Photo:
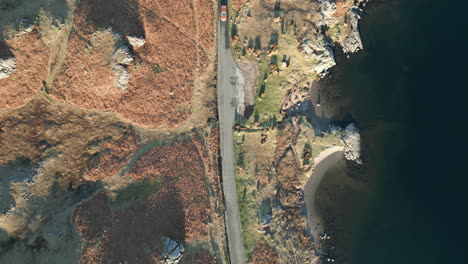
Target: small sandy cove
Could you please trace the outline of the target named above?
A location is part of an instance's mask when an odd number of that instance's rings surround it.
[[[306,204],[307,214],[308,226],[317,248],[318,249],[320,245],[320,240],[319,235],[324,232],[324,227],[323,218],[318,209],[315,200],[318,188],[326,172],[340,160],[344,158],[343,154],[344,152],[343,147],[338,146],[327,149],[321,152],[314,160],[314,165],[310,177],[302,188],[304,192],[304,200]]]

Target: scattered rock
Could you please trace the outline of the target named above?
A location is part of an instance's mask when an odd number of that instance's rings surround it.
[[[342,136],[342,139],[345,145],[344,150],[345,148],[344,154],[345,158],[352,161],[356,162],[358,164],[362,164],[362,162],[360,158],[360,152],[361,148],[360,143],[360,135],[358,130],[354,123],[350,123],[345,129]]]
[[[265,227],[270,225],[270,224],[273,219],[271,215],[269,214],[263,214],[261,218],[262,218],[262,226]]]
[[[322,16],[319,22],[320,25],[330,25],[332,22],[333,18],[333,14],[335,13],[337,6],[334,2],[333,0],[320,0],[320,7],[319,5],[321,16]]]
[[[115,51],[112,57],[113,62],[117,64],[126,65],[130,65],[131,62],[133,62],[133,59],[130,53],[130,51],[128,47],[126,46],[122,46]]]
[[[128,70],[125,66],[118,64],[117,65],[113,65],[112,68],[111,68],[114,73],[116,77],[116,84],[118,88],[122,90],[126,90],[127,89],[130,78],[130,74]]]
[[[183,255],[184,249],[183,243],[179,243],[179,242],[168,237],[164,237],[163,240],[163,251],[162,253],[163,259],[162,263],[167,264],[178,264]]]
[[[282,107],[282,111],[287,111],[293,108],[298,107],[304,102],[308,100],[308,95],[307,90],[303,89],[298,89],[294,88],[287,91],[286,96],[283,102]]]
[[[40,173],[37,171],[37,167],[33,166],[27,166],[23,167],[21,166],[14,169],[9,176],[10,182],[14,183],[21,182],[25,182],[29,183],[33,182],[34,178]]]
[[[4,59],[0,58],[0,80],[8,77],[12,74],[16,72],[16,62],[17,62],[15,58],[8,58]]]
[[[363,49],[363,45],[361,40],[359,31],[358,26],[358,22],[360,18],[361,18],[359,14],[360,10],[357,6],[353,6],[350,10],[350,15],[349,13],[348,20],[349,22],[351,27],[351,31],[348,36],[346,36],[343,40],[341,44],[344,52],[347,53],[353,53],[358,51],[361,49]]]
[[[130,45],[135,49],[142,47],[145,43],[145,39],[142,37],[131,36],[127,36],[127,39]]]
[[[325,72],[336,64],[334,57],[333,50],[333,46],[327,39],[325,35],[321,33],[317,34],[310,32],[304,38],[302,46],[304,54],[307,59],[315,61],[314,65],[314,69],[317,73],[321,74],[325,74]]]
[[[20,20],[19,27],[19,31],[23,34],[28,34],[32,32],[34,30],[35,26],[34,22],[24,18]]]
[[[116,84],[118,88],[122,90],[126,90],[131,76],[127,68],[133,60],[129,48],[126,46],[122,46],[115,51],[112,57],[113,64],[112,64],[111,68],[115,75],[116,79]]]

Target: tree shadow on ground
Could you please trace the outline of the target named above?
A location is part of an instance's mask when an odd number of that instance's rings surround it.
[[[144,37],[143,23],[140,16],[138,1],[118,0],[82,0],[78,2],[76,10],[78,16],[83,15],[88,22],[99,28],[103,29],[111,27],[116,31],[126,36],[133,35],[133,36]]]

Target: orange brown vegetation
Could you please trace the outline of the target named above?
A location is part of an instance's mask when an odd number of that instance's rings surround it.
[[[277,161],[275,167],[278,190],[278,202],[281,206],[282,210],[275,214],[274,226],[276,226],[275,241],[281,244],[286,251],[282,251],[282,256],[297,256],[300,263],[310,263],[312,257],[313,247],[310,236],[306,231],[306,221],[302,211],[301,192],[299,188],[302,184],[301,176],[304,172],[301,168],[290,144],[292,138],[295,139],[295,132],[290,122],[284,122],[279,127],[278,133],[276,138],[277,142],[275,152],[275,156]]]
[[[134,165],[129,173],[130,176],[139,180],[164,178],[170,182],[177,194],[183,207],[185,223],[185,234],[187,241],[194,239],[204,239],[207,235],[207,229],[209,210],[209,206],[208,195],[204,178],[205,174],[204,164],[202,159],[195,144],[191,141],[181,141],[175,142],[170,145],[157,146],[141,157]]]
[[[232,3],[232,7],[234,11],[236,11],[240,9],[243,5],[250,2],[252,0],[233,0]]]
[[[51,92],[53,96],[85,108],[114,111],[129,121],[148,127],[159,127],[165,124],[173,126],[187,119],[192,111],[190,103],[195,80],[199,74],[204,72],[209,62],[206,50],[214,46],[213,6],[211,0],[153,1],[142,0],[136,1],[125,1],[119,0],[117,5],[112,1],[99,0],[101,1],[81,1],[75,11],[74,23],[76,31],[69,39],[66,63],[54,84]],[[110,27],[124,36],[133,35],[144,36],[146,41],[144,46],[133,51],[135,61],[128,67],[131,77],[127,91],[120,90],[116,87],[113,73],[110,68],[110,60],[98,49],[85,50],[94,31]],[[99,13],[99,19],[92,18],[96,5],[110,12]],[[114,11],[122,6],[125,11]],[[194,2],[197,15],[194,15]],[[89,20],[95,24],[88,24]]]
[[[138,136],[131,130],[126,130],[113,139],[107,140],[101,144],[102,151],[92,160],[89,172],[85,175],[85,179],[93,181],[101,180],[114,175],[120,171],[137,148],[140,142]]]
[[[250,262],[252,264],[277,264],[278,262],[278,254],[270,247],[266,245],[262,242],[261,242],[256,245],[254,249],[253,248],[252,258]]]
[[[193,253],[187,255],[182,258],[179,263],[182,264],[213,264],[217,263],[215,258],[208,253],[208,252],[204,250],[200,250],[200,251]]]
[[[335,13],[332,15],[335,17],[339,17],[345,15],[345,14],[347,11],[346,3],[343,1],[337,1],[336,4],[337,7]]]
[[[46,80],[48,72],[48,60],[50,55],[50,51],[37,33],[33,33],[15,37],[6,41],[6,45],[0,41],[0,52],[4,53],[9,49],[17,60],[16,73],[4,79],[0,79],[0,110],[9,109],[19,107],[27,103],[40,89],[44,80]]]
[[[214,28],[215,24],[213,22],[214,16],[214,12],[213,5],[212,1],[204,0],[194,0],[194,3],[196,3],[196,19],[198,27],[198,39],[200,44],[205,50],[205,52],[214,52],[215,29]]]
[[[115,211],[110,210],[109,199],[104,193],[100,193],[77,209],[74,216],[74,221],[83,240],[87,242],[81,262],[104,263],[117,263],[126,260],[130,263],[156,263],[160,260],[162,235],[168,236],[179,241],[189,242],[194,239],[202,240],[207,238],[209,209],[208,196],[204,180],[204,171],[203,162],[192,140],[174,142],[170,145],[156,146],[141,157],[128,174],[138,180],[155,180],[159,179],[163,181],[161,189],[144,200],[136,202],[128,207]],[[215,263],[213,257],[203,250],[183,257],[184,261],[193,260],[185,263]]]
[[[111,150],[111,153],[129,153],[122,148],[132,148],[128,146],[119,146],[119,140],[135,133],[126,125],[120,124],[105,116],[86,112],[82,110],[72,108],[63,104],[53,104],[40,97],[32,100],[23,107],[10,111],[0,116],[0,160],[0,164],[5,164],[20,158],[27,159],[36,164],[41,163],[49,164],[47,174],[61,176],[57,179],[67,188],[69,183],[77,187],[83,180],[83,176],[87,169],[93,156],[97,155],[101,152],[101,148],[109,149],[115,146],[116,150]],[[112,165],[104,165],[106,169],[114,170],[122,164],[118,158],[112,157],[105,160],[107,162],[117,161]],[[101,142],[108,142],[101,146]],[[115,138],[118,142],[112,143]],[[112,154],[118,156],[122,154]]]

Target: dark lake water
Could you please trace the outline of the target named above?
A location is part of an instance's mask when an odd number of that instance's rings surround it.
[[[336,263],[356,264],[437,263],[443,257],[436,254],[443,245],[434,238],[434,219],[427,214],[423,199],[416,199],[418,190],[413,188],[416,175],[412,175],[411,160],[409,148],[409,115],[416,106],[409,103],[408,67],[408,53],[409,41],[407,29],[408,23],[407,17],[410,10],[404,1],[390,0],[388,1],[372,1],[365,6],[360,27],[365,50],[346,58],[344,54],[337,54],[337,65],[331,72],[331,77],[321,81],[321,97],[328,102],[324,107],[327,115],[338,119],[355,120],[361,132],[364,166],[358,167],[342,162],[329,172],[320,188],[322,209],[329,214],[329,227],[335,234],[334,248],[329,253],[336,259]],[[355,184],[342,184],[351,181]]]

